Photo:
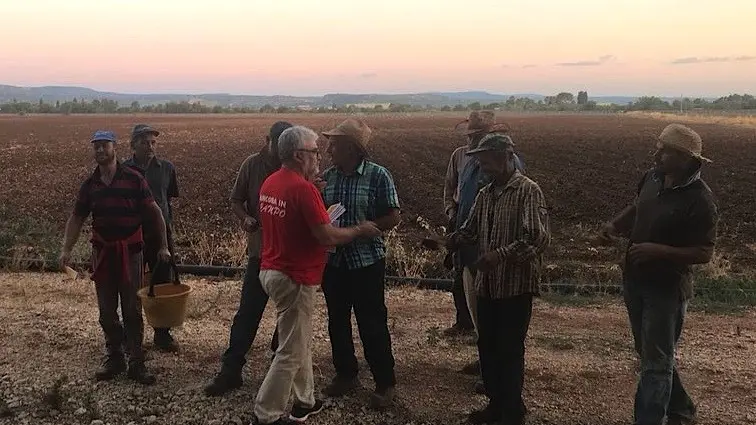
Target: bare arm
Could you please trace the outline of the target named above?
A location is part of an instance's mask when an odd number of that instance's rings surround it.
[[[330,224],[325,224],[317,225],[311,228],[313,235],[321,245],[330,246],[347,244],[356,238],[362,236],[371,236],[380,234],[380,230],[373,224],[369,222],[359,225],[346,228],[341,228],[335,227]]]
[[[686,264],[703,264],[707,263],[712,259],[714,250],[712,246],[680,247],[665,246],[664,253],[664,257],[669,260],[677,263]]]
[[[163,217],[162,212],[160,208],[157,203],[153,201],[148,208],[147,212],[149,217],[147,218],[155,224],[156,228],[160,235],[161,239],[161,249],[167,249],[168,245],[167,238],[167,230],[165,221]]]
[[[244,203],[241,201],[232,198],[231,203],[232,210],[235,216],[241,221],[245,220],[249,216],[246,211],[244,207]]]
[[[631,204],[608,223],[612,226],[619,235],[628,236],[632,230],[633,224],[635,217],[637,209],[635,204]]]
[[[76,243],[78,239],[85,220],[85,218],[78,216],[72,213],[66,223],[63,250],[64,253],[70,253]]]

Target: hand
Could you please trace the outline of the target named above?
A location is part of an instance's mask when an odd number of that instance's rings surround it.
[[[60,255],[59,260],[59,264],[61,269],[65,269],[66,267],[70,265],[71,259],[71,252],[67,250],[63,250]]]
[[[167,247],[163,247],[165,248],[161,248],[158,252],[158,257],[160,261],[167,263],[169,263],[171,259],[171,254]]]
[[[377,237],[381,236],[382,232],[373,221],[366,221],[357,226],[360,236],[368,238]]]
[[[313,183],[318,189],[319,191],[323,191],[324,190],[326,186],[326,182],[323,178],[318,176],[314,178]]]
[[[448,219],[447,224],[448,230],[449,230],[453,229],[456,225],[457,215],[457,209],[455,208],[451,208],[447,213],[447,217]]]
[[[501,259],[498,253],[494,251],[490,251],[480,256],[476,262],[475,269],[479,270],[484,272],[493,269],[501,263]]]
[[[599,232],[597,236],[597,241],[599,244],[608,245],[612,243],[614,238],[618,238],[620,235],[616,228],[612,222],[606,222],[602,227]]]
[[[259,228],[259,223],[255,218],[250,216],[247,216],[242,220],[241,225],[242,229],[246,232],[251,233],[255,231]]]
[[[666,255],[667,246],[654,243],[640,243],[638,244],[633,244],[627,252],[628,259],[631,264],[636,264],[654,260],[663,259]]]

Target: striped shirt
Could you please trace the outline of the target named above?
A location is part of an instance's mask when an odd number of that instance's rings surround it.
[[[528,293],[538,295],[543,253],[551,241],[550,228],[545,199],[539,185],[517,171],[504,186],[491,183],[483,187],[477,195],[470,215],[458,232],[460,243],[465,244],[477,245],[481,255],[495,250],[502,260],[497,266],[487,272],[477,271],[475,278],[475,285],[478,296],[494,299],[506,298]],[[518,254],[524,256],[524,261],[516,261],[511,258]]]
[[[324,202],[327,207],[340,202],[347,210],[336,223],[341,227],[353,226],[367,220],[374,220],[389,214],[390,210],[400,208],[398,196],[392,176],[386,168],[365,159],[350,176],[335,167],[331,167],[325,171],[323,177],[326,183],[323,193]],[[348,244],[336,247],[330,252],[328,261],[330,265],[339,266],[345,265],[350,269],[363,268],[371,265],[385,258],[386,252],[385,245],[382,237],[374,238],[359,238]]]
[[[146,180],[136,171],[123,165],[119,162],[111,183],[107,185],[102,181],[99,166],[93,173],[81,186],[75,206],[74,214],[79,217],[85,218],[92,214],[92,230],[104,240],[109,242],[127,239],[141,228],[148,209],[154,200]]]

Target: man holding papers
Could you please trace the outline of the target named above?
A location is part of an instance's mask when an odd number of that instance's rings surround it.
[[[353,306],[366,358],[377,387],[370,400],[372,408],[385,408],[393,403],[395,383],[394,361],[387,321],[387,310],[384,298],[385,257],[386,249],[381,236],[368,239],[360,239],[331,250],[323,278],[323,288],[328,310],[328,326],[336,375],[325,391],[326,395],[334,397],[343,395],[358,386],[358,365],[352,341],[351,310]],[[383,167],[367,159],[366,147],[371,135],[371,129],[358,119],[349,118],[331,131],[323,133],[329,140],[328,151],[332,158],[333,166],[324,172],[323,178],[326,183],[323,194],[326,205],[342,204],[345,210],[338,221],[341,226],[351,226],[365,220],[374,221],[381,230],[386,231],[396,226],[400,222],[399,200],[391,174]]]

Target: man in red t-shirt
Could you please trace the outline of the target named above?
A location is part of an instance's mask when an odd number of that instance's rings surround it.
[[[274,359],[257,395],[254,412],[259,424],[285,424],[294,421],[301,422],[323,408],[323,402],[315,399],[311,347],[312,318],[316,288],[321,283],[328,247],[346,244],[359,237],[376,237],[382,233],[374,223],[367,222],[348,228],[340,228],[332,226],[319,191],[312,182],[319,171],[318,135],[307,127],[295,126],[284,131],[279,137],[278,148],[282,167],[266,179],[261,188],[259,197],[260,225],[264,230],[263,234],[260,279],[264,290],[276,306],[279,346]],[[293,390],[296,399],[288,419],[282,415]]]

